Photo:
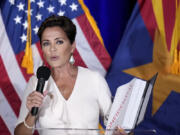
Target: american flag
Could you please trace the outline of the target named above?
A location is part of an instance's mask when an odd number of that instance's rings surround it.
[[[20,108],[22,96],[27,83],[31,75],[27,74],[25,69],[21,67],[22,57],[23,59],[25,47],[27,39],[27,18],[28,0],[1,0],[0,3],[0,135],[8,135],[13,134]],[[88,15],[88,10],[84,11],[84,6],[83,0],[31,0],[31,16],[32,38],[32,48],[34,67],[34,74],[37,69],[42,63],[42,54],[40,48],[39,40],[36,34],[40,25],[42,21],[50,15],[55,14],[60,15],[64,15],[72,19],[77,27],[76,46],[76,50],[74,54],[75,60],[76,60],[75,64],[90,68],[91,69],[99,71],[103,75],[105,75],[111,62],[111,59],[109,55],[103,45],[103,43],[99,37],[97,27],[95,27],[94,23],[91,23],[92,17]]]

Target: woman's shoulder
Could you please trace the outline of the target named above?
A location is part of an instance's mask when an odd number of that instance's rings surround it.
[[[98,71],[87,68],[79,66],[78,67],[79,72],[86,73],[87,74],[100,75],[100,73]]]
[[[37,84],[38,79],[37,79],[36,75],[32,75],[29,79],[26,86],[26,89],[30,89],[35,88],[35,87]]]
[[[82,76],[90,78],[98,79],[99,78],[104,78],[98,71],[87,68],[83,67],[78,67],[78,71],[80,75],[81,73],[81,77]]]
[[[36,76],[37,75],[32,75],[29,79],[28,83],[29,81],[29,83],[34,82],[36,82],[38,80]]]

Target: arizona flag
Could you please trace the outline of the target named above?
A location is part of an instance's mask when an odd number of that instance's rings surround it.
[[[135,7],[127,26],[118,49],[112,62],[112,65],[110,71],[107,75],[107,80],[113,94],[114,95],[118,86],[128,82],[133,76],[146,80],[149,80],[154,74],[158,72],[158,76],[154,88],[152,100],[152,111],[151,115],[155,115],[153,117],[149,116],[149,120],[145,125],[149,122],[149,126],[141,126],[145,129],[153,128],[157,130],[160,135],[165,133],[169,135],[176,134],[180,134],[180,119],[179,112],[180,108],[179,104],[180,98],[179,99],[180,87],[180,49],[180,9],[180,0],[138,0]],[[173,107],[174,111],[171,110]],[[165,114],[169,114],[168,116]]]
[[[32,74],[27,74],[25,69],[21,67],[22,57],[23,59],[27,38],[27,31],[28,23],[27,19],[28,7],[28,0],[1,0],[0,5],[0,71],[0,135],[8,135],[13,134],[16,121],[18,116],[21,103],[21,99],[26,85],[29,78]],[[76,1],[78,0],[30,0],[31,7],[30,12],[31,20],[31,24],[32,32],[31,30],[32,46],[31,44],[34,67],[34,74],[37,68],[42,64],[42,55],[40,51],[39,39],[36,34],[41,23],[44,19],[53,14],[64,15],[72,19],[77,27],[76,48],[74,55],[75,59],[75,64],[90,68],[91,69],[99,71],[104,77],[111,62],[111,59],[104,46],[98,29],[93,19],[88,10],[84,4],[82,0]]]

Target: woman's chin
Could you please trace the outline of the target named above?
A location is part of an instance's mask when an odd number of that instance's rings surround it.
[[[50,68],[56,68],[61,66],[58,64],[52,63],[48,64],[52,67]]]
[[[54,68],[58,68],[62,66],[57,65],[53,65],[50,67]]]
[[[67,63],[69,62],[64,63],[60,62],[62,63],[56,62],[49,62],[50,67],[53,68],[61,68],[69,64]]]
[[[60,68],[64,66],[60,64],[51,64],[51,66],[50,64],[51,68]]]

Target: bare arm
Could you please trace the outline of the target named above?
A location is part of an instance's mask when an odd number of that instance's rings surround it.
[[[14,134],[15,135],[32,135],[33,134],[32,129],[33,128],[29,128],[25,126],[24,122],[23,122],[18,125],[17,126],[15,129]],[[26,124],[30,127],[33,127],[35,123],[35,116],[33,116],[29,113],[26,118],[25,120]]]
[[[40,107],[43,101],[44,96],[40,93],[35,91],[31,93],[30,93],[27,98],[26,105],[27,109],[28,107],[29,112],[25,119],[25,121],[17,125],[14,132],[15,135],[31,135],[34,133],[32,132],[33,130],[32,128],[35,124],[36,117],[31,115],[30,110],[31,112],[32,107]]]

